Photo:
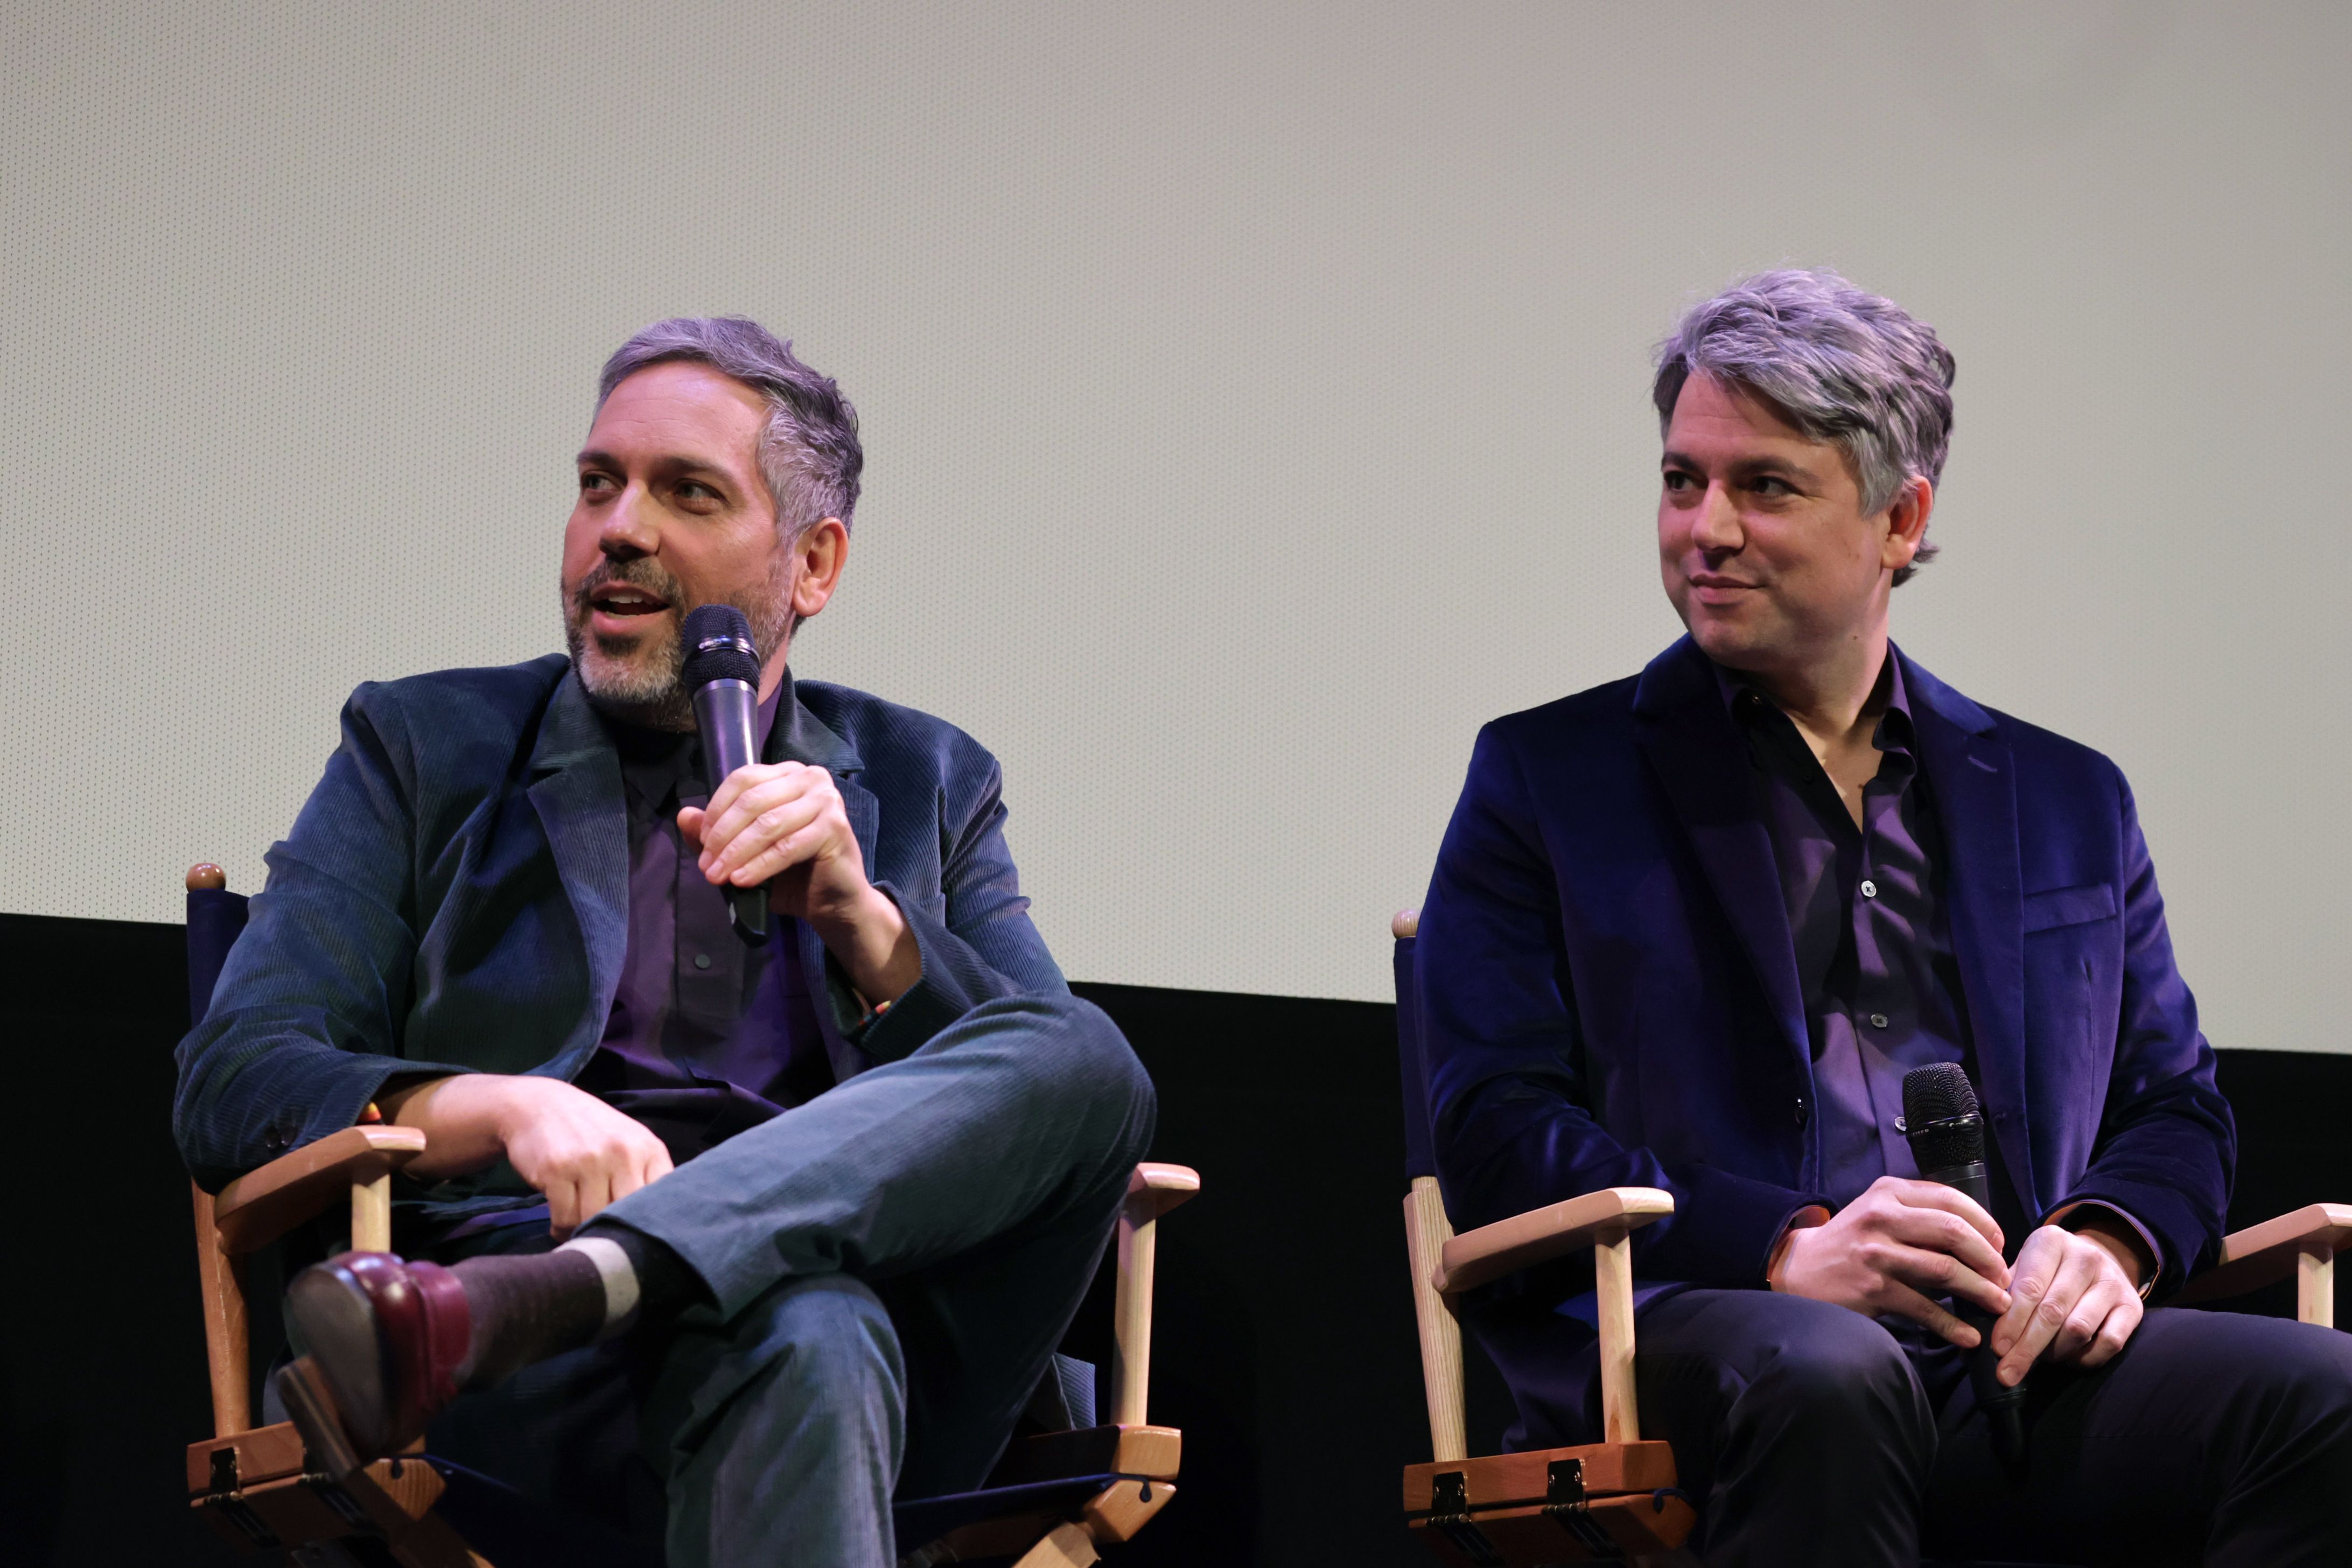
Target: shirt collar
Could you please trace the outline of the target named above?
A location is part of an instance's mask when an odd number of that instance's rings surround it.
[[[700,781],[698,737],[693,732],[656,731],[606,716],[605,722],[620,759],[624,778],[644,810],[658,809],[673,785]],[[761,702],[756,711],[752,752],[754,758],[763,755],[784,695],[791,689],[790,680],[784,680]]]
[[[1888,687],[1885,709],[1873,734],[1873,743],[1882,752],[1910,756],[1915,736],[1915,727],[1902,660],[1890,640],[1880,679]],[[1722,701],[1736,721],[1751,721],[1768,711],[1778,713],[1777,705],[1742,672],[1726,668],[1708,659]]]

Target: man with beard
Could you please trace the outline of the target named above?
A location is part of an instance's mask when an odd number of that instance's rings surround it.
[[[997,763],[946,722],[845,688],[793,680],[791,637],[839,584],[863,460],[851,405],[772,335],[744,319],[678,319],[648,327],[606,363],[564,542],[562,584],[569,656],[361,686],[342,714],[343,742],[270,868],[205,1016],[182,1045],[175,1129],[187,1164],[207,1187],[363,1119],[422,1128],[428,1146],[398,1180],[394,1255],[342,1254],[295,1279],[289,1314],[363,1457],[398,1448],[430,1423],[433,1450],[664,1544],[672,1567],[751,1560],[866,1568],[893,1561],[889,1499],[977,1488],[1034,1394],[1090,1277],[1152,1122],[1151,1088],[1113,1026],[1069,992],[1030,921],[1003,837]],[[723,602],[745,613],[761,658],[755,763],[705,796],[678,629],[690,608]],[[726,889],[765,887],[774,918],[761,944],[732,932]]]

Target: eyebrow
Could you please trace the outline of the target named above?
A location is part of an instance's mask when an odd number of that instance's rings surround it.
[[[1731,472],[1743,477],[1763,474],[1777,474],[1811,479],[1819,478],[1814,470],[1803,464],[1778,456],[1761,456],[1742,458],[1728,466]],[[1703,469],[1706,466],[1684,452],[1669,449],[1662,454],[1661,468],[1678,466],[1693,469]]]
[[[658,471],[672,474],[703,475],[732,483],[738,482],[735,476],[726,469],[702,459],[679,454],[665,454],[654,459],[652,465]],[[584,448],[576,455],[575,466],[584,468],[592,467],[616,469],[626,466],[615,454],[598,448]]]

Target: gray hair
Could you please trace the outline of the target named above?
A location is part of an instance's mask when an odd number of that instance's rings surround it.
[[[1782,269],[1753,275],[1688,311],[1659,348],[1653,396],[1664,431],[1669,425],[1681,390],[1691,374],[1701,372],[1766,400],[1792,426],[1810,437],[1837,444],[1855,471],[1865,514],[1885,510],[1912,476],[1937,481],[1949,447],[1955,359],[1932,329],[1883,297],[1867,294],[1831,269]],[[1912,563],[1894,573],[1900,585],[1937,554],[1937,546],[1923,541]]]
[[[837,517],[847,529],[859,492],[863,459],[855,410],[832,378],[818,374],[792,353],[791,345],[746,317],[665,319],[638,331],[610,357],[601,372],[598,407],[627,376],[654,364],[679,360],[704,363],[761,393],[771,409],[759,456],[761,468],[776,510],[780,534],[787,541],[796,540],[823,519]]]

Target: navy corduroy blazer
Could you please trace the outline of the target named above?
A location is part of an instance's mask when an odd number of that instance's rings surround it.
[[[628,846],[624,788],[614,745],[561,654],[514,666],[446,671],[359,688],[342,710],[342,741],[289,836],[268,852],[269,873],[203,1018],[181,1044],[174,1130],[187,1167],[208,1188],[356,1121],[387,1079],[401,1073],[478,1070],[573,1077],[603,1037],[626,943]],[[1016,992],[1067,989],[1028,914],[1003,837],[998,764],[975,741],[944,721],[846,688],[787,678],[762,760],[806,762],[835,774],[871,879],[898,901],[919,945],[923,979],[886,1015],[858,1028],[861,1007],[814,932],[799,922],[779,922],[772,941],[798,930],[806,973],[825,976],[830,1004],[816,1009],[837,1079],[906,1055],[982,1001]],[[447,1201],[518,1185],[502,1166],[436,1193]]]
[[[1756,1287],[1785,1223],[1819,1195],[1822,1159],[1806,1015],[1772,847],[1754,801],[1744,745],[1703,654],[1685,637],[1633,677],[1492,722],[1482,730],[1422,913],[1414,969],[1436,1162],[1453,1224],[1464,1229],[1607,1185],[1647,1185],[1674,1194],[1675,1215],[1633,1234],[1639,1280]],[[2091,749],[1978,705],[1905,658],[1922,764],[1937,806],[1949,911],[1986,1119],[2021,1211],[2036,1221],[2079,1199],[2109,1203],[2146,1225],[2163,1252],[2159,1296],[2216,1254],[2235,1163],[2234,1124],[2168,941],[2162,903],[2128,785],[2113,763]],[[1590,1264],[1551,1271],[1542,1282],[1562,1299],[1591,1286]]]

